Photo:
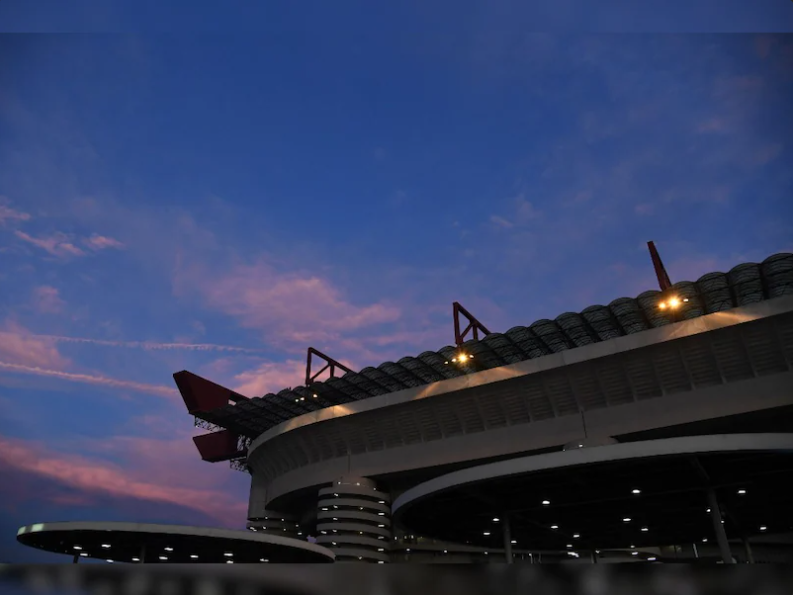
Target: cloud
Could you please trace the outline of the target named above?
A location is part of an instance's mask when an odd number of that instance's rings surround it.
[[[67,235],[59,232],[57,232],[48,237],[36,238],[18,230],[14,232],[17,237],[43,250],[56,257],[84,256],[85,252],[73,244]]]
[[[65,343],[88,344],[100,346],[140,349],[148,351],[176,350],[197,351],[213,351],[247,353],[260,353],[264,350],[243,347],[204,343],[185,343],[181,342],[167,343],[144,341],[117,341],[55,335],[33,335],[47,340]]]
[[[69,360],[63,357],[58,351],[51,340],[33,335],[28,330],[14,322],[8,320],[0,332],[0,358],[9,365],[16,365],[34,368],[41,367],[53,370],[62,370],[69,364]]]
[[[513,223],[501,217],[493,214],[490,218],[490,221],[500,227],[507,229],[514,227]]]
[[[126,452],[132,464],[122,466],[111,462],[68,453],[50,451],[40,442],[0,437],[0,463],[27,473],[54,480],[66,486],[83,491],[85,500],[75,493],[76,502],[84,502],[93,495],[135,499],[185,506],[213,517],[226,524],[242,524],[246,518],[247,504],[220,487],[215,488],[189,485],[195,476],[201,482],[201,474],[174,474],[175,467],[188,454],[180,452],[180,457],[168,456],[176,444],[171,441],[159,441],[141,438],[102,439],[102,447]]]
[[[5,204],[3,197],[0,197],[0,226],[4,226],[7,221],[25,221],[30,220],[31,216],[27,213],[15,210]]]
[[[57,378],[73,382],[124,389],[166,397],[174,397],[178,395],[178,391],[174,388],[160,385],[154,385],[81,373],[74,373],[15,363],[0,361],[0,371],[4,370],[10,372],[45,377]]]
[[[90,237],[82,240],[84,244],[94,251],[98,251],[111,248],[116,249],[124,249],[124,244],[117,240],[112,238],[96,234],[92,234]]]
[[[248,397],[260,396],[270,393],[276,393],[285,388],[303,385],[305,378],[305,371],[306,361],[289,360],[284,362],[269,362],[261,364],[254,369],[242,372],[233,376],[232,389]]]
[[[177,293],[195,290],[210,307],[238,319],[242,326],[267,332],[268,340],[277,339],[304,344],[333,337],[365,328],[396,321],[400,316],[400,309],[382,302],[358,307],[345,299],[340,291],[327,280],[310,274],[280,272],[262,260],[254,264],[239,264],[231,266],[226,273],[207,274],[202,267],[182,270],[176,284]]]
[[[60,298],[58,289],[50,286],[39,286],[33,290],[33,302],[36,309],[40,312],[53,314],[61,312],[66,303]]]

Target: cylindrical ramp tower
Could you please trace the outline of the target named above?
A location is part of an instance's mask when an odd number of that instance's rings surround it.
[[[304,539],[302,530],[296,517],[272,510],[263,509],[259,511],[263,516],[249,519],[247,523],[247,528],[252,531],[265,533],[293,538]]]
[[[392,540],[390,495],[380,490],[373,480],[359,477],[343,477],[333,482],[331,486],[320,489],[317,518],[317,543],[334,551],[337,562],[350,561],[376,563],[387,563]]]

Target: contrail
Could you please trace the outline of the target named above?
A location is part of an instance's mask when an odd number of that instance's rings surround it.
[[[263,350],[232,346],[203,343],[162,343],[146,341],[116,341],[54,335],[46,335],[34,334],[29,336],[41,338],[64,343],[80,343],[114,347],[135,348],[146,350],[181,350],[235,352],[243,353],[260,354]]]
[[[71,373],[41,368],[9,363],[0,361],[0,368],[14,372],[39,376],[60,378],[68,381],[121,388],[125,388],[155,395],[169,397],[176,396],[178,393],[176,389],[160,385],[154,385],[85,374]]]

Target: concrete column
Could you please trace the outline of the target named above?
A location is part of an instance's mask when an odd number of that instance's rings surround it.
[[[73,559],[73,564],[77,564],[79,561],[79,552],[78,554],[74,554]]]
[[[718,543],[720,554],[724,564],[733,564],[733,559],[730,547],[722,520],[723,520],[714,489],[710,488],[706,491],[710,508],[710,514],[716,538]]]
[[[597,564],[598,562],[598,556],[597,552],[593,550],[593,551],[590,552],[591,556],[591,561],[593,564]]]
[[[505,553],[505,560],[507,564],[512,564],[513,562],[512,546],[511,541],[511,531],[510,520],[509,516],[505,514],[502,518],[503,526],[504,549]]]
[[[753,564],[755,563],[751,546],[748,537],[744,537],[742,540],[744,548],[747,561],[748,564]]]

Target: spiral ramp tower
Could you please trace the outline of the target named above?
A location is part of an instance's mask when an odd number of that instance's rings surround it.
[[[250,531],[292,538],[303,539],[303,532],[297,518],[292,515],[288,515],[277,511],[267,510],[263,510],[260,517],[250,518],[247,523],[247,527]]]
[[[332,486],[319,489],[319,495],[317,517],[317,543],[330,549],[335,553],[337,562],[350,561],[354,562],[385,563],[390,561],[389,553],[392,540],[391,513],[391,500],[389,494],[380,490],[375,482],[370,479],[357,477],[343,477],[333,482]]]

